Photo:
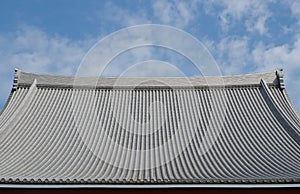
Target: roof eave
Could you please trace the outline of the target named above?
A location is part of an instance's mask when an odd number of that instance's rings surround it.
[[[229,189],[244,188],[248,189],[253,188],[300,188],[300,183],[293,183],[283,184],[274,183],[270,184],[154,184],[99,184],[45,184],[0,184],[0,188],[6,188],[29,189],[78,189],[93,188],[114,189],[157,189],[180,188],[210,188]]]

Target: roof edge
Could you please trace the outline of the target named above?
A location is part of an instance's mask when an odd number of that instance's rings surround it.
[[[292,102],[289,96],[287,91],[285,90],[283,90],[283,94],[285,98],[287,101],[289,108],[291,108],[291,109],[295,114],[299,120],[300,122],[300,114],[299,113]]]
[[[227,86],[260,86],[260,80],[263,79],[270,85],[274,85],[282,88],[284,87],[283,80],[283,76],[282,69],[266,73],[246,74],[227,76],[202,76],[180,77],[120,77],[122,78],[114,77],[86,77],[68,76],[64,76],[44,74],[40,74],[30,73],[16,69],[15,72],[14,84],[14,88],[21,86],[29,87],[33,82],[36,79],[38,83],[38,86],[45,87],[65,87],[69,88],[78,87],[87,87],[98,88],[105,87],[109,88],[128,87],[152,88],[169,87],[194,87]]]
[[[14,189],[12,188],[23,189],[66,189],[68,188],[73,189],[78,188],[76,189],[85,188],[92,188],[123,189],[139,189],[144,188],[149,189],[154,188],[152,189],[177,188],[225,188],[229,189],[240,188],[246,188],[244,189],[251,188],[298,188],[300,187],[300,183],[281,183],[259,184],[261,183],[255,184],[221,184],[217,183],[219,184],[162,184],[158,185],[158,184],[154,185],[140,184],[133,185],[125,184],[103,184],[99,185],[91,184],[67,184],[59,185],[31,184],[0,184],[0,188],[9,188]]]
[[[34,81],[31,85],[27,93],[22,101],[15,111],[9,118],[6,122],[0,129],[0,140],[5,137],[5,134],[18,122],[12,122],[20,118],[20,115],[25,111],[27,106],[29,106],[29,105],[33,98],[37,90],[37,80],[34,80]],[[7,130],[5,129],[10,128]],[[4,108],[3,111],[4,113]]]
[[[266,102],[269,106],[275,117],[279,120],[283,121],[284,122],[279,122],[282,126],[299,145],[300,145],[300,132],[299,134],[300,129],[293,123],[289,117],[282,109],[270,90],[267,85],[265,81],[262,78],[261,82],[262,94]]]

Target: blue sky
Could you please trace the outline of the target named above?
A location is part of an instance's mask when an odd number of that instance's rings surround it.
[[[294,0],[221,0],[203,1],[199,0],[181,1],[171,1],[155,0],[151,1],[139,0],[110,1],[56,0],[47,1],[43,0],[1,0],[0,5],[0,109],[2,108],[10,92],[12,86],[14,67],[30,72],[68,75],[75,75],[81,60],[88,50],[100,39],[122,28],[142,24],[161,24],[173,26],[189,33],[203,43],[209,50],[217,62],[224,75],[272,71],[280,67],[284,68],[286,86],[291,99],[296,108],[300,113],[300,100],[299,96],[300,80],[300,1]],[[138,59],[153,58],[159,49],[153,48],[145,48],[131,52]],[[191,66],[184,63],[181,59],[181,64],[177,64],[180,69],[188,75],[197,75]],[[118,76],[121,68],[111,68],[107,74],[113,76]],[[169,75],[168,69],[159,66],[154,69]],[[168,51],[164,51],[164,57],[172,59],[173,54]],[[135,76],[143,76],[145,72],[139,70]],[[152,71],[146,68],[145,71]],[[126,54],[122,57],[126,59]]]

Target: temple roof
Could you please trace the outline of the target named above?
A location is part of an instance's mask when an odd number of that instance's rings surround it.
[[[8,101],[0,115],[0,186],[24,184],[35,185],[90,185],[94,186],[109,185],[130,185],[134,187],[141,184],[146,184],[154,187],[160,185],[189,185],[200,186],[206,184],[300,184],[300,118],[290,101],[284,87],[282,70],[266,73],[231,76],[176,77],[164,78],[111,78],[73,77],[35,74],[16,70],[13,88]]]

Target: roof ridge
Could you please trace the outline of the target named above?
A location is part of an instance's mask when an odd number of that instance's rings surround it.
[[[164,76],[157,76],[149,77],[147,76],[143,77],[139,76],[135,77],[121,77],[124,78],[134,78],[138,79],[143,78],[148,78],[152,79],[157,78],[178,78],[187,77],[191,78],[206,77],[232,77],[241,76],[258,75],[262,75],[266,74],[275,73],[276,76],[278,72],[279,73],[283,72],[283,68],[279,68],[272,71],[257,72],[251,73],[244,73],[228,75],[209,75],[197,76],[199,75],[193,76],[172,76],[168,77]],[[17,68],[15,68],[15,72],[18,72],[18,74],[29,74],[43,76],[47,76],[66,77],[72,77],[93,78],[106,78],[111,79],[120,78],[117,76],[84,76],[68,75],[64,75],[45,73],[37,73],[25,71]]]
[[[283,74],[280,70],[264,73],[246,74],[226,76],[201,76],[179,77],[101,77],[67,76],[44,74],[40,74],[30,73],[23,71],[19,70],[15,70],[14,88],[21,86],[25,86],[29,87],[33,82],[36,78],[39,86],[56,87],[90,87],[94,88],[109,87],[129,87],[134,88],[138,86],[143,88],[162,87],[199,87],[206,86],[204,87],[217,86],[250,86],[254,85],[259,86],[261,79],[264,79],[268,84],[272,84],[284,88],[283,79]]]

